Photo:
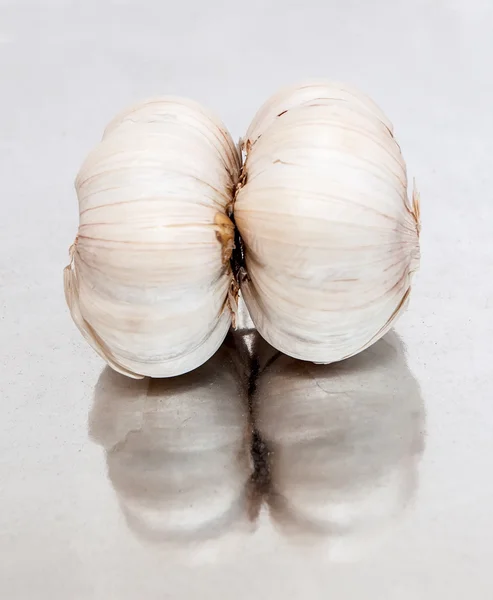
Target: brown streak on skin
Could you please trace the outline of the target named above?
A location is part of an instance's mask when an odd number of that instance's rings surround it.
[[[216,239],[222,244],[222,258],[223,264],[228,264],[234,247],[234,226],[233,224],[226,214],[218,212],[215,216],[214,222],[216,226]]]
[[[136,203],[153,202],[162,202],[166,198],[163,196],[159,196],[155,197],[146,197],[116,202],[110,204],[106,204],[89,207],[84,209],[80,212],[80,216],[82,216],[86,213],[91,211],[110,208],[121,205],[131,205]],[[217,208],[221,209],[223,205],[209,196],[207,197]],[[103,192],[119,189],[120,188],[109,188],[100,191]],[[209,208],[209,204],[202,203],[199,205]]]
[[[284,161],[280,159],[277,159],[273,161],[273,164],[278,164],[287,165],[298,166],[294,163],[292,163],[285,161]]]
[[[92,182],[99,177],[105,176],[109,173],[114,173],[120,171],[136,170],[142,167],[135,166],[128,166],[126,167],[117,167],[100,172],[90,176],[83,181],[76,181],[77,192],[79,193],[82,188],[88,183]],[[229,201],[227,197],[219,190],[209,183],[192,174],[183,173],[183,172],[175,170],[168,170],[172,173],[179,176],[193,178],[211,189],[227,201]],[[146,167],[152,170],[157,170],[161,167],[156,166]]]
[[[77,246],[79,239],[79,234],[77,234],[75,238],[74,243],[70,246],[69,250],[69,254],[71,262],[72,263],[74,259],[75,252],[77,251]]]

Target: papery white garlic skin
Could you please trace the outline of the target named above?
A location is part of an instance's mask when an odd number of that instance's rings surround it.
[[[277,349],[295,358],[323,363],[338,361],[360,352],[384,335],[402,312],[408,300],[412,276],[419,266],[419,208],[417,195],[408,202],[406,167],[390,123],[380,109],[364,95],[341,84],[316,82],[280,91],[261,108],[250,126],[244,144],[246,159],[234,207],[235,221],[244,244],[246,269],[241,278],[241,289],[253,321],[261,335]]]
[[[121,114],[110,123],[100,144],[89,154],[76,179],[80,216],[78,236],[71,250],[72,260],[64,273],[66,298],[74,321],[90,344],[115,370],[132,377],[168,377],[188,372],[205,362],[219,347],[231,325],[234,300],[231,296],[232,276],[229,259],[233,245],[234,229],[228,216],[240,168],[239,152],[222,123],[196,103],[178,98],[166,97],[145,102]]]

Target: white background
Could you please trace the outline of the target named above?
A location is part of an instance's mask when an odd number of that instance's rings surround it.
[[[11,600],[179,598],[313,598],[401,600],[458,599],[491,600],[493,593],[491,534],[493,530],[493,383],[491,366],[493,355],[493,76],[493,5],[487,0],[392,0],[218,1],[0,0],[0,556],[0,595]],[[116,112],[140,99],[161,94],[186,94],[219,113],[236,139],[243,134],[259,105],[280,86],[315,76],[350,82],[370,94],[391,118],[410,171],[422,195],[422,263],[409,311],[397,327],[408,349],[409,364],[420,383],[427,412],[427,443],[415,505],[396,535],[381,549],[356,564],[340,566],[289,550],[262,529],[228,561],[189,569],[158,548],[141,545],[127,530],[107,480],[101,450],[87,439],[87,415],[102,363],[83,342],[70,319],[63,299],[62,274],[78,221],[73,179],[83,158],[100,137],[104,126]]]

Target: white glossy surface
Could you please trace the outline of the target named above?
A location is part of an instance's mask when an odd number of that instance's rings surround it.
[[[0,426],[0,597],[12,600],[120,600],[176,598],[298,599],[307,598],[418,600],[490,600],[493,596],[491,533],[493,529],[493,441],[492,429],[493,277],[491,149],[493,85],[491,77],[493,7],[488,0],[337,2],[232,2],[70,1],[0,0],[0,72],[1,76],[0,171],[2,186],[0,225]],[[170,544],[144,540],[127,523],[119,506],[118,485],[107,474],[107,458],[91,427],[99,422],[100,443],[106,448],[108,431],[119,438],[136,416],[119,397],[98,419],[94,391],[104,366],[77,333],[64,304],[62,274],[78,220],[73,180],[82,160],[114,113],[141,98],[162,93],[185,94],[213,108],[238,138],[261,103],[281,85],[314,76],[345,80],[367,91],[393,120],[411,175],[416,177],[422,200],[422,263],[409,310],[396,329],[407,348],[409,371],[400,357],[404,397],[418,381],[417,414],[422,400],[426,415],[425,450],[419,463],[420,446],[371,437],[380,422],[364,403],[352,419],[342,420],[354,440],[365,439],[373,452],[354,453],[346,471],[328,460],[345,494],[360,489],[357,476],[371,458],[405,466],[388,479],[397,490],[413,490],[404,511],[394,511],[402,496],[383,496],[376,504],[398,514],[377,546],[358,553],[328,551],[336,545],[280,535],[264,508],[254,533],[243,525],[241,509],[225,543],[183,551]],[[217,505],[201,504],[201,487],[196,485],[190,513],[175,503],[172,524],[208,521],[234,504],[235,490],[245,484],[244,462],[224,451],[220,458],[226,471]],[[117,469],[130,463],[147,477],[136,481],[147,490],[153,458],[163,455],[155,424],[161,413],[153,409],[138,437],[131,436],[112,464]],[[377,395],[396,388],[395,371],[382,368],[352,376],[352,388],[334,392],[334,402],[341,402],[339,393],[370,388]],[[302,485],[297,483],[299,463],[280,460],[275,471],[286,477],[277,485],[320,518],[323,494],[307,507]],[[338,518],[381,515],[369,504],[352,496],[331,514]],[[414,440],[406,413],[395,412],[393,423]],[[203,404],[204,437],[217,441],[207,408]],[[359,447],[331,441],[344,461],[346,450]],[[160,527],[170,527],[169,513],[157,511]],[[241,429],[241,409],[228,415]],[[298,432],[310,431],[301,414]],[[315,472],[318,463],[308,455],[306,464]],[[371,493],[386,491],[375,483]],[[155,509],[145,523],[154,523]]]

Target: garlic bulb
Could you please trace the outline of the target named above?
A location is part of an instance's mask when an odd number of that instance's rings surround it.
[[[234,228],[228,217],[240,168],[239,153],[223,124],[196,103],[178,98],[162,98],[143,103],[125,112],[110,123],[100,144],[89,154],[76,179],[80,216],[78,236],[71,250],[71,264],[65,269],[64,278],[66,298],[74,321],[86,339],[114,370],[132,377],[166,377],[185,373],[204,363],[219,347],[230,326],[235,305],[233,280],[229,260],[233,246]]]
[[[175,551],[187,550],[188,557],[196,558],[199,549],[200,558],[207,559],[229,547],[229,542],[251,531],[254,525],[249,518],[251,464],[250,451],[250,438],[244,377],[246,366],[242,364],[232,339],[229,335],[227,341],[209,361],[193,372],[171,379],[145,379],[133,381],[107,368],[103,372],[96,387],[90,419],[90,436],[104,447],[109,476],[129,528],[141,539],[173,546]]]
[[[377,106],[364,95],[342,85],[320,82],[283,90],[268,101],[260,110],[249,128],[244,145],[246,159],[234,206],[235,221],[244,244],[245,268],[240,278],[242,292],[254,323],[261,335],[276,348],[293,357],[320,363],[330,363],[356,354],[383,336],[403,311],[409,295],[412,276],[419,266],[419,203],[415,193],[412,205],[408,202],[406,167],[390,123]]]
[[[253,401],[255,422],[267,448],[270,472],[270,488],[267,498],[271,516],[281,531],[296,540],[325,544],[332,559],[351,558],[380,540],[403,511],[416,491],[419,464],[424,446],[425,412],[419,386],[407,366],[403,345],[395,333],[391,332],[373,346],[357,356],[333,365],[319,365],[298,361],[257,344],[256,353],[266,366],[259,376]]]

